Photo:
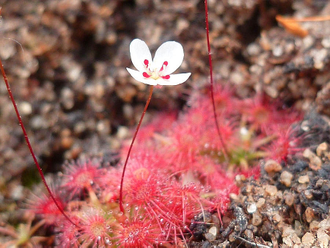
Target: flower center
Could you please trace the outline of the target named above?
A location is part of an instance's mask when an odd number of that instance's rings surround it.
[[[168,62],[166,61],[164,61],[160,69],[158,71],[158,68],[151,69],[149,61],[146,59],[145,58],[144,63],[146,70],[147,71],[142,73],[143,77],[147,78],[151,78],[155,80],[159,79],[160,78],[165,79],[169,79],[170,77],[170,75],[163,75],[163,73],[165,69],[168,65]]]

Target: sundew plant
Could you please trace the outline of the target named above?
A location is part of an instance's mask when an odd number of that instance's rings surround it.
[[[127,68],[128,73],[138,82],[149,85],[149,96],[132,139],[122,144],[119,162],[115,165],[102,163],[102,159],[80,159],[65,163],[60,177],[50,187],[47,183],[33,151],[21,119],[19,119],[30,150],[48,192],[30,197],[26,211],[31,221],[18,227],[1,227],[0,232],[10,237],[5,247],[17,247],[21,246],[34,247],[45,245],[66,247],[189,247],[189,243],[197,236],[196,224],[204,224],[217,227],[218,233],[220,228],[225,228],[222,218],[227,215],[231,194],[238,194],[239,190],[235,178],[258,177],[260,159],[272,159],[280,162],[297,151],[300,142],[295,136],[294,123],[301,120],[301,115],[292,109],[282,109],[280,103],[269,100],[262,91],[249,98],[242,99],[235,94],[239,89],[228,86],[227,82],[217,80],[213,82],[211,53],[209,44],[210,86],[203,92],[196,90],[190,96],[183,110],[177,115],[173,113],[159,113],[148,123],[142,124],[142,120],[152,98],[153,91],[161,91],[165,87],[171,87],[194,80],[189,72],[175,73],[184,60],[184,44],[172,40],[161,43],[153,58],[147,44],[149,40],[133,39],[130,45],[130,55],[132,63],[136,70]],[[20,116],[10,89],[5,71],[1,65],[2,74],[18,117]],[[39,229],[46,229],[48,237],[38,235]],[[208,29],[208,18],[207,23],[207,40],[209,45]],[[207,1],[205,1],[206,13],[207,17]]]

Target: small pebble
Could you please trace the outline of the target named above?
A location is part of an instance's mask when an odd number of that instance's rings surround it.
[[[311,36],[306,36],[303,40],[303,49],[305,49],[305,50],[311,47],[314,43],[314,38]]]
[[[253,214],[255,211],[256,213],[257,207],[255,203],[252,203],[248,205],[247,210],[248,213]]]
[[[307,149],[305,149],[303,153],[303,157],[307,158],[307,159],[311,160],[315,155],[308,147]]]
[[[209,241],[211,242],[215,240],[217,235],[218,231],[217,227],[214,226],[210,228],[208,232],[208,233],[205,234],[205,238]]]
[[[311,190],[306,190],[304,191],[304,195],[305,195],[308,200],[309,198],[309,200],[313,198],[313,194],[312,194]]]
[[[322,46],[325,48],[330,48],[330,38],[328,37],[324,38],[323,38],[321,42]]]
[[[321,248],[329,248],[329,245],[330,237],[326,232],[325,230],[321,229],[320,228],[317,232],[317,241],[318,241]]]
[[[314,220],[310,223],[309,227],[310,231],[315,231],[319,229],[319,224],[321,223],[315,220]]]
[[[106,136],[109,135],[110,131],[110,121],[108,120],[101,120],[97,123],[96,130],[97,130],[99,134]]]
[[[74,94],[73,90],[67,87],[66,87],[62,89],[60,99],[61,97],[61,103],[62,103],[64,108],[68,110],[72,108],[73,108],[74,104]]]
[[[239,200],[238,195],[234,193],[230,193],[229,196],[232,201],[238,201]]]
[[[283,226],[282,236],[285,237],[291,236],[291,235],[295,233],[295,229],[294,231],[293,228],[291,226],[287,225]]]
[[[301,184],[309,183],[309,176],[307,175],[302,175],[304,176],[300,176],[298,179],[298,182]]]
[[[329,148],[327,143],[325,142],[322,143],[318,146],[316,150],[316,154],[321,157],[321,156],[325,155],[328,150],[328,148]]]
[[[319,70],[322,70],[323,69],[325,64],[325,60],[328,54],[327,49],[324,48],[320,50],[315,50],[314,59],[314,67]]]
[[[290,192],[286,192],[283,197],[285,201],[285,204],[288,206],[292,206],[294,202],[294,198],[295,199],[293,194]]]
[[[281,222],[282,218],[277,212],[272,218],[273,221],[277,223]]]
[[[307,247],[311,247],[315,241],[315,238],[313,234],[309,232],[307,232],[302,238],[302,244],[306,246]]]
[[[21,200],[24,196],[24,187],[21,185],[16,185],[12,190],[10,193],[11,197],[16,200]]]
[[[247,229],[244,231],[244,233],[247,239],[252,240],[254,237],[253,232],[251,230]]]
[[[35,116],[31,118],[30,125],[33,129],[40,129],[48,127],[48,123],[47,122],[43,117],[39,115],[35,115]]]
[[[301,244],[301,240],[300,239],[297,235],[297,233],[296,235],[295,233],[287,237],[283,238],[283,242],[286,246],[287,244],[287,247],[296,247],[293,245],[297,244]]]
[[[282,170],[282,166],[277,162],[274,160],[270,160],[266,161],[266,162],[264,166],[265,171],[269,174],[276,172],[278,172]]]
[[[265,198],[260,198],[257,202],[256,206],[258,206],[256,207],[260,209],[265,203]]]
[[[307,208],[305,211],[306,222],[307,221],[309,224],[314,218],[314,212],[312,208],[308,207]]]
[[[236,234],[235,233],[231,233],[228,238],[229,242],[235,242],[236,238]]]
[[[301,193],[306,190],[308,185],[306,184],[298,184],[296,190],[298,193]]]
[[[214,236],[216,237],[218,232],[218,228],[216,226],[212,226],[209,230],[208,232]]]
[[[284,52],[282,47],[280,46],[275,46],[272,51],[272,52],[275,57],[279,57],[283,55],[283,51]]]
[[[235,183],[238,187],[242,187],[244,182],[246,181],[246,177],[243,175],[236,175],[235,178]],[[207,143],[206,145],[208,145]]]
[[[319,225],[320,228],[329,229],[330,227],[330,218],[327,219],[323,220],[322,220]]]
[[[277,190],[276,186],[272,185],[266,185],[265,190],[266,193],[271,196],[275,196],[277,194]]]
[[[261,50],[260,46],[256,43],[252,43],[248,45],[247,50],[248,54],[251,56],[257,56],[261,51]]]
[[[117,133],[117,137],[120,139],[124,139],[128,136],[129,132],[128,128],[123,126],[120,126],[118,129]]]
[[[231,73],[230,77],[230,81],[231,81],[235,84],[239,85],[243,83],[244,82],[244,78],[243,75],[239,72],[235,72]]]
[[[290,172],[286,171],[283,171],[281,174],[280,178],[280,182],[286,186],[286,187],[290,187],[291,185],[291,181],[292,183],[293,176]]]
[[[23,116],[30,115],[32,112],[32,107],[30,103],[28,102],[27,102],[24,101],[20,103],[18,107],[20,110],[21,115],[25,115]]]
[[[317,155],[310,150],[311,149],[306,149],[303,153],[303,155],[304,157],[309,159],[310,163],[310,168],[314,170],[319,170],[321,168],[322,164],[322,162],[320,158],[316,156]]]
[[[262,219],[261,215],[257,212],[255,212],[252,216],[252,223],[254,226],[258,226],[262,223]]]
[[[77,136],[78,135],[82,133],[86,130],[86,126],[84,122],[82,121],[80,121],[76,123],[74,127],[74,132]]]
[[[316,182],[315,186],[316,188],[320,188],[325,184],[327,183],[327,180],[320,179]]]
[[[71,148],[72,144],[73,146],[74,140],[72,137],[62,137],[61,140],[61,147],[66,150],[70,148]]]
[[[297,234],[300,238],[304,233],[304,227],[300,221],[296,220],[294,222],[294,226],[295,234]]]

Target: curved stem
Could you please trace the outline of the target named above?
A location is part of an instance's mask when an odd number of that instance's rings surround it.
[[[5,82],[8,93],[12,103],[15,110],[16,115],[22,130],[26,142],[35,164],[37,167],[38,171],[45,186],[50,196],[59,210],[68,221],[74,225],[77,226],[68,216],[60,206],[50,189],[50,188],[47,183],[41,168],[38,162],[30,142],[24,125],[15,101],[8,81],[7,76],[3,67],[1,59],[0,60],[0,69],[2,73],[3,78]]]
[[[123,200],[123,186],[125,173],[127,165],[131,152],[132,148],[136,138],[138,132],[145,114],[150,103],[153,91],[154,86],[152,85],[151,85],[147,102],[146,102],[143,113],[142,114],[136,129],[131,143],[129,148],[128,152],[124,165],[121,179],[120,190],[120,196],[119,200],[120,208],[121,212],[124,213]]]
[[[206,27],[207,41],[208,53],[210,74],[211,90],[211,96],[213,108],[214,118],[217,131],[220,141],[221,144],[223,148],[224,155],[226,160],[229,161],[229,154],[226,146],[223,140],[219,125],[216,111],[214,96],[213,85],[213,70],[211,52],[210,42],[209,33],[209,28],[208,13],[208,9],[207,0],[204,0],[205,10],[205,17]]]

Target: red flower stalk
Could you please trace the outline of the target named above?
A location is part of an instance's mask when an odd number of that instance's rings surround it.
[[[47,183],[43,173],[32,147],[26,131],[25,127],[18,109],[14,98],[8,81],[7,76],[2,64],[2,62],[0,59],[0,69],[10,98],[13,106],[20,126],[24,135],[24,137],[32,157],[35,164],[37,168],[43,182],[48,192],[54,203],[58,209],[66,219],[74,225],[76,225],[75,224],[64,211],[60,204],[60,203],[57,202],[56,197],[55,197]]]
[[[222,146],[224,155],[228,162],[229,156],[226,145],[222,136],[222,135],[218,121],[218,116],[216,110],[214,95],[213,89],[214,85],[213,78],[213,69],[211,51],[209,34],[209,30],[208,11],[208,5],[207,0],[204,0],[205,13],[205,17],[207,40],[208,55],[209,61],[210,79],[211,95],[213,111],[216,128],[220,142]]]

